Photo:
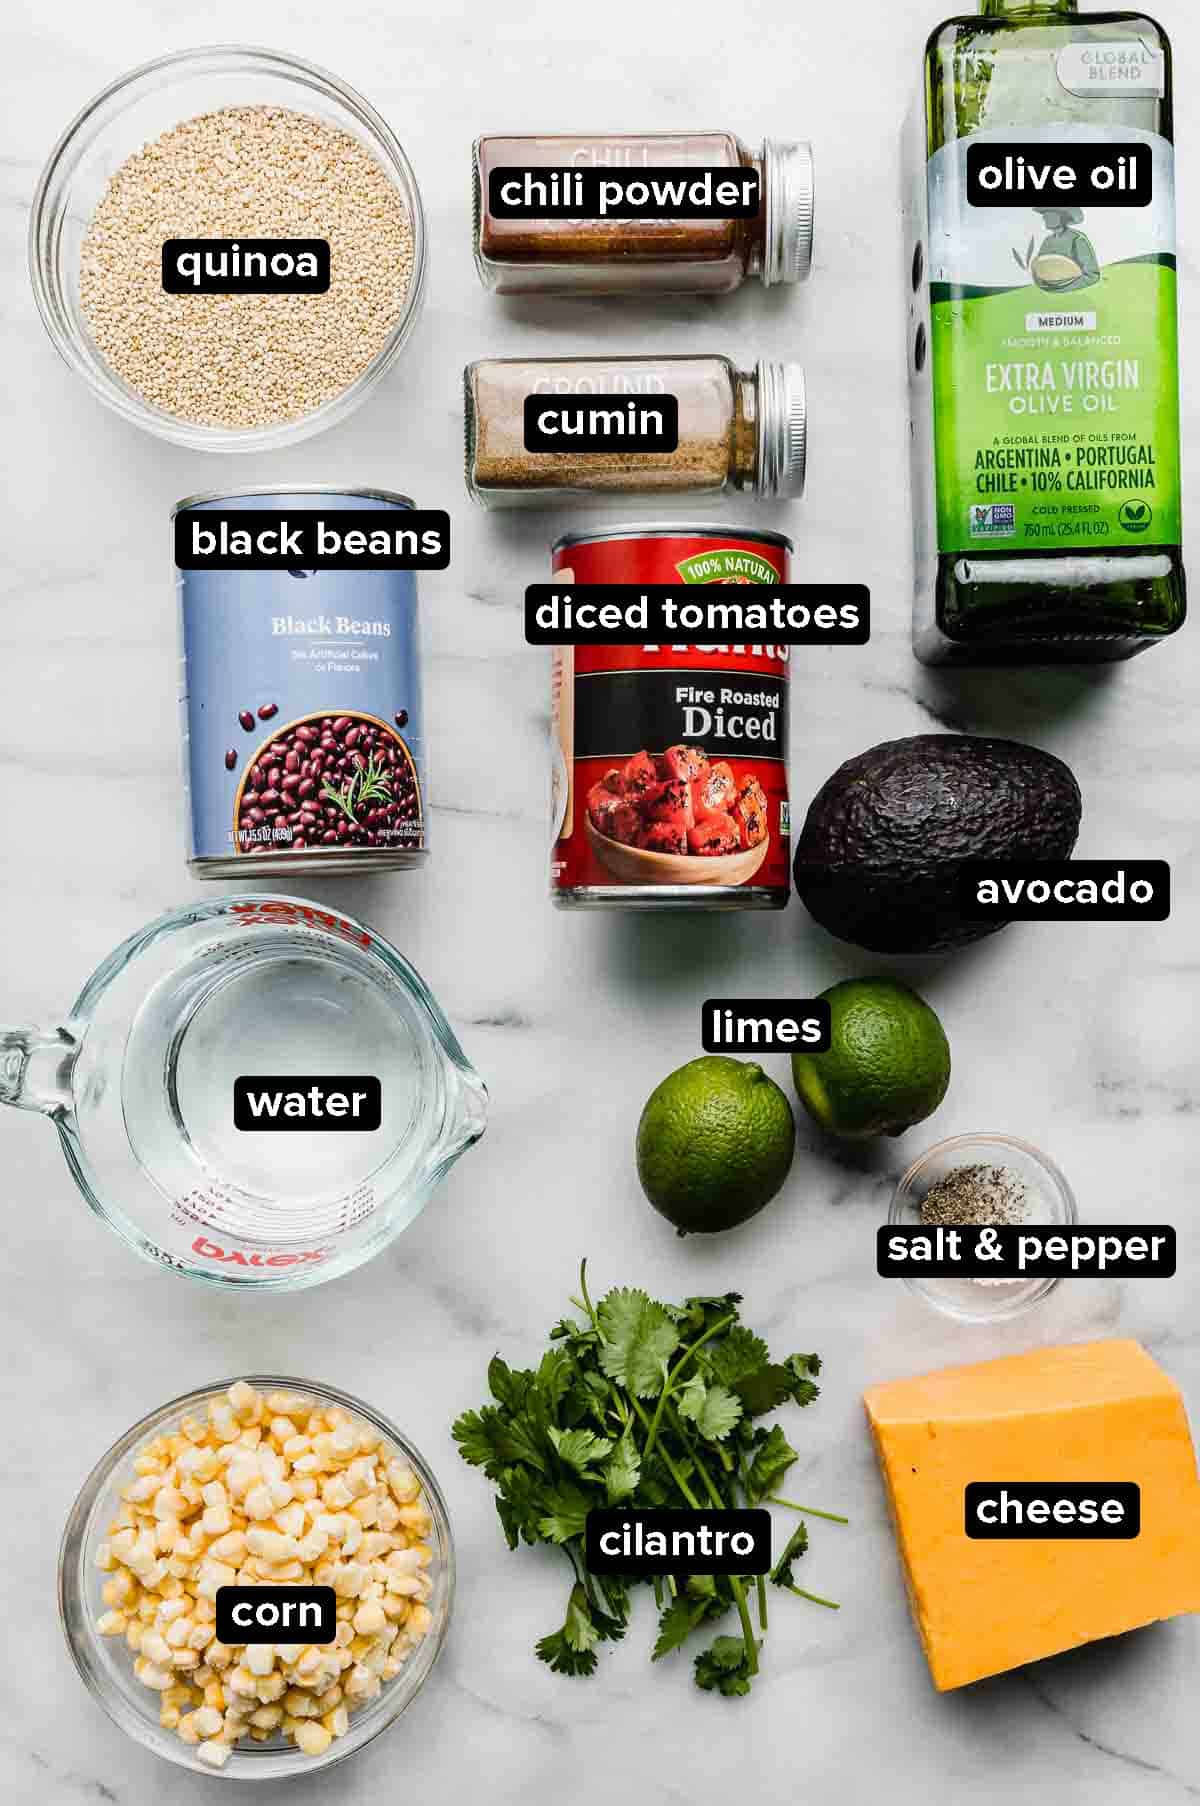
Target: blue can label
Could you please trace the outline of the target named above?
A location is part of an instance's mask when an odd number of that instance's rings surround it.
[[[424,747],[414,573],[365,569],[360,571],[198,571],[177,573],[182,641],[184,764],[189,797],[191,856],[195,861],[290,853],[418,853],[425,845]],[[360,495],[275,493],[194,503],[186,512],[273,511],[397,510],[401,503]]]

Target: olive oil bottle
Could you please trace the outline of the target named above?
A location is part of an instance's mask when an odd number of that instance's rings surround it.
[[[1178,630],[1186,610],[1181,534],[1172,74],[1170,41],[1154,21],[1130,12],[1080,13],[1078,0],[979,0],[979,16],[954,18],[933,31],[926,50],[923,84],[905,141],[906,210],[911,240],[910,366],[916,561],[914,648],[925,664],[1074,663],[1125,658]],[[1140,184],[1125,202],[1136,160]],[[1100,162],[1107,168],[1094,178],[1081,166]]]

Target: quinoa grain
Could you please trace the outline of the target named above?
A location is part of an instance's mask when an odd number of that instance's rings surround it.
[[[356,380],[380,351],[401,315],[413,273],[414,237],[401,193],[375,159],[350,133],[285,107],[253,106],[223,109],[184,121],[128,158],[113,175],[89,225],[81,251],[80,302],[95,344],[111,369],[152,406],[195,424],[228,429],[264,428],[302,417],[335,398]],[[169,238],[256,238],[327,238],[331,254],[331,286],[325,295],[169,294],[162,289],[162,245]]]

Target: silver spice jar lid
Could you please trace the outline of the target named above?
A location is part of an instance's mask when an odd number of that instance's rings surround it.
[[[800,283],[807,280],[812,270],[815,198],[813,157],[810,143],[765,140],[761,150],[765,196],[765,224],[761,276],[765,286]]]
[[[807,422],[806,388],[803,368],[799,364],[759,361],[756,371],[757,395],[757,474],[754,491],[758,496],[798,498],[804,494],[806,476]]]

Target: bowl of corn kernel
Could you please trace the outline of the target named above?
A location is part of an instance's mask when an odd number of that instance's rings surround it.
[[[274,1779],[324,1768],[357,1750],[390,1725],[418,1694],[438,1657],[448,1626],[454,1587],[453,1547],[444,1499],[424,1459],[393,1425],[359,1400],[323,1385],[279,1376],[253,1376],[204,1388],[166,1404],[132,1427],[104,1456],[81,1489],[64,1532],[59,1565],[59,1612],[74,1664],[97,1700],[123,1730],[157,1754],[190,1770],[242,1780]],[[279,1641],[220,1642],[215,1632],[221,1588],[332,1588],[335,1634],[319,1641],[294,1628],[282,1629]]]

